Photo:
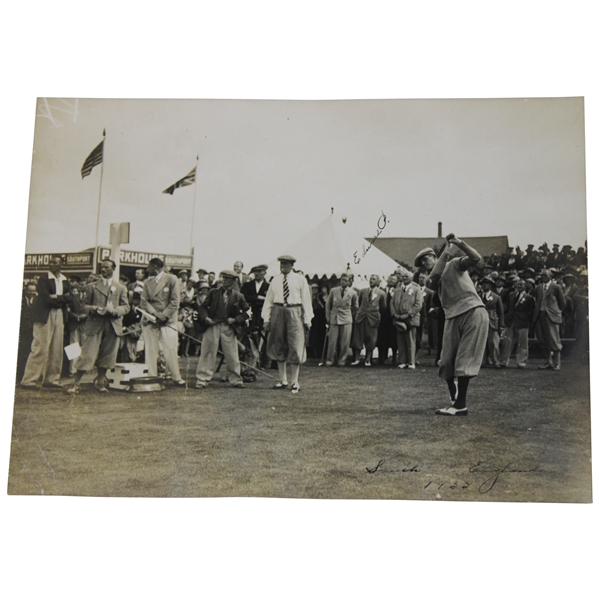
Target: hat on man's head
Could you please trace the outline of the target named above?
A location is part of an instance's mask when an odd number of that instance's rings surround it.
[[[180,275],[183,274],[189,274],[189,272],[185,269],[181,270],[180,270],[178,274]]]
[[[428,255],[432,255],[432,256],[436,257],[436,253],[435,252],[432,248],[428,247],[420,251],[416,256],[414,260],[414,266],[416,267],[420,267],[421,265],[422,258],[423,258]]]
[[[296,259],[293,257],[289,255],[283,255],[279,257],[276,259],[280,262],[285,262],[292,263],[292,264],[296,262]]]
[[[230,270],[224,270],[220,272],[220,277],[223,278],[230,278],[234,279],[238,278],[238,276],[234,271]]]
[[[495,281],[500,281],[506,282],[506,278],[504,274],[499,273],[495,279]]]
[[[253,267],[251,269],[249,273],[250,274],[254,273],[258,271],[267,271],[268,269],[268,265],[264,264],[260,264]]]
[[[204,281],[200,281],[197,285],[197,287],[198,291],[202,289],[210,289],[210,285],[206,282]]]
[[[204,269],[200,267],[201,268],[198,268],[196,272],[198,273],[202,272],[207,274],[207,272],[209,272]]]
[[[495,282],[491,276],[485,276],[480,280],[480,284],[487,283],[494,285]]]

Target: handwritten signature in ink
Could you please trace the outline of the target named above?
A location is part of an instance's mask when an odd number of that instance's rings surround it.
[[[501,475],[507,473],[520,473],[541,472],[539,466],[529,469],[510,468],[511,462],[502,468],[484,467],[484,462],[480,461],[470,468],[468,472],[475,473],[494,473],[490,477],[484,480],[478,488],[480,494],[485,494],[492,490]]]
[[[377,230],[375,235],[372,241],[366,246],[362,245],[362,253],[361,257],[358,257],[358,251],[354,252],[353,256],[354,260],[354,264],[359,264],[384,230],[388,222],[390,222],[387,217],[383,211],[381,211],[381,215],[378,219],[377,224]]]

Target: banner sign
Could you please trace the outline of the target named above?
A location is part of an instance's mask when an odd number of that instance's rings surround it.
[[[62,264],[61,271],[91,271],[93,266],[93,252],[68,253],[27,254],[25,254],[24,270],[27,272],[44,271],[48,270],[50,259],[54,256],[60,256],[62,260]]]
[[[121,266],[133,266],[144,267],[148,265],[149,259],[158,258],[162,260],[164,264],[173,268],[180,269],[184,268],[188,269],[192,267],[193,256],[177,255],[172,255],[157,253],[142,252],[120,249],[120,262]],[[110,248],[100,248],[98,255],[98,262],[102,262],[102,260],[110,258],[111,251]]]

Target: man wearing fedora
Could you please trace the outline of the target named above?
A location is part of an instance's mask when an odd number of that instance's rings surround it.
[[[119,345],[120,337],[123,333],[123,316],[129,312],[130,308],[128,301],[126,287],[114,281],[113,276],[116,265],[112,260],[108,259],[101,262],[101,279],[85,287],[82,310],[87,315],[84,331],[86,335],[81,354],[74,364],[77,369],[73,383],[67,392],[73,394],[78,392],[81,379],[85,373],[97,368],[97,377],[94,383],[95,388],[102,393],[108,391],[107,371],[115,366]]]
[[[395,271],[400,279],[392,298],[390,307],[393,323],[397,331],[397,346],[398,368],[416,369],[416,340],[417,328],[420,323],[420,312],[423,305],[423,293],[421,288],[414,282],[412,272],[401,266]]]
[[[227,369],[227,379],[231,386],[237,388],[243,388],[237,340],[237,330],[245,325],[249,307],[242,294],[234,289],[237,274],[229,269],[220,273],[223,282],[221,287],[210,289],[205,299],[200,305],[198,319],[206,326],[202,340],[201,353],[196,372],[197,383],[195,388],[203,388],[207,387],[216,369],[217,354],[220,346],[225,357]]]
[[[241,292],[245,298],[251,310],[250,327],[250,332],[249,336],[252,350],[252,360],[249,366],[256,366],[259,362],[265,345],[264,324],[261,314],[269,287],[269,283],[265,279],[265,277],[268,267],[265,263],[252,267],[249,274],[253,275],[253,279],[244,283],[241,289]]]
[[[277,361],[280,382],[275,384],[275,389],[287,389],[290,383],[292,393],[299,393],[299,366],[306,361],[306,338],[310,328],[313,316],[311,291],[305,276],[292,271],[296,259],[288,254],[278,257],[281,273],[273,277],[268,290],[262,311],[265,331],[268,335],[267,346],[267,353],[270,358]],[[287,362],[290,367],[290,382],[287,378]]]
[[[481,256],[476,250],[452,234],[446,237],[447,244],[439,259],[432,248],[425,248],[417,254],[414,264],[430,273],[427,279],[427,287],[439,291],[439,298],[446,317],[443,338],[439,369],[439,376],[446,380],[452,404],[447,408],[437,410],[436,414],[454,416],[467,416],[466,397],[470,379],[478,375],[483,358],[487,339],[489,317],[484,305],[476,290],[467,270],[480,262]]]

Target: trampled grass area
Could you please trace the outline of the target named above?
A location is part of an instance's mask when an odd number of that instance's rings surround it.
[[[156,497],[245,497],[358,498],[490,501],[591,502],[589,366],[565,361],[560,372],[537,371],[540,361],[533,360],[527,369],[485,370],[470,384],[468,417],[464,418],[436,417],[434,410],[448,405],[446,388],[435,367],[426,364],[411,372],[390,367],[324,368],[311,361],[302,368],[300,394],[272,390],[272,380],[263,376],[241,390],[216,381],[204,390],[192,389],[197,358],[183,358],[181,363],[191,388],[139,394],[120,392],[100,395],[87,384],[76,397],[51,390],[16,389],[8,494]]]

